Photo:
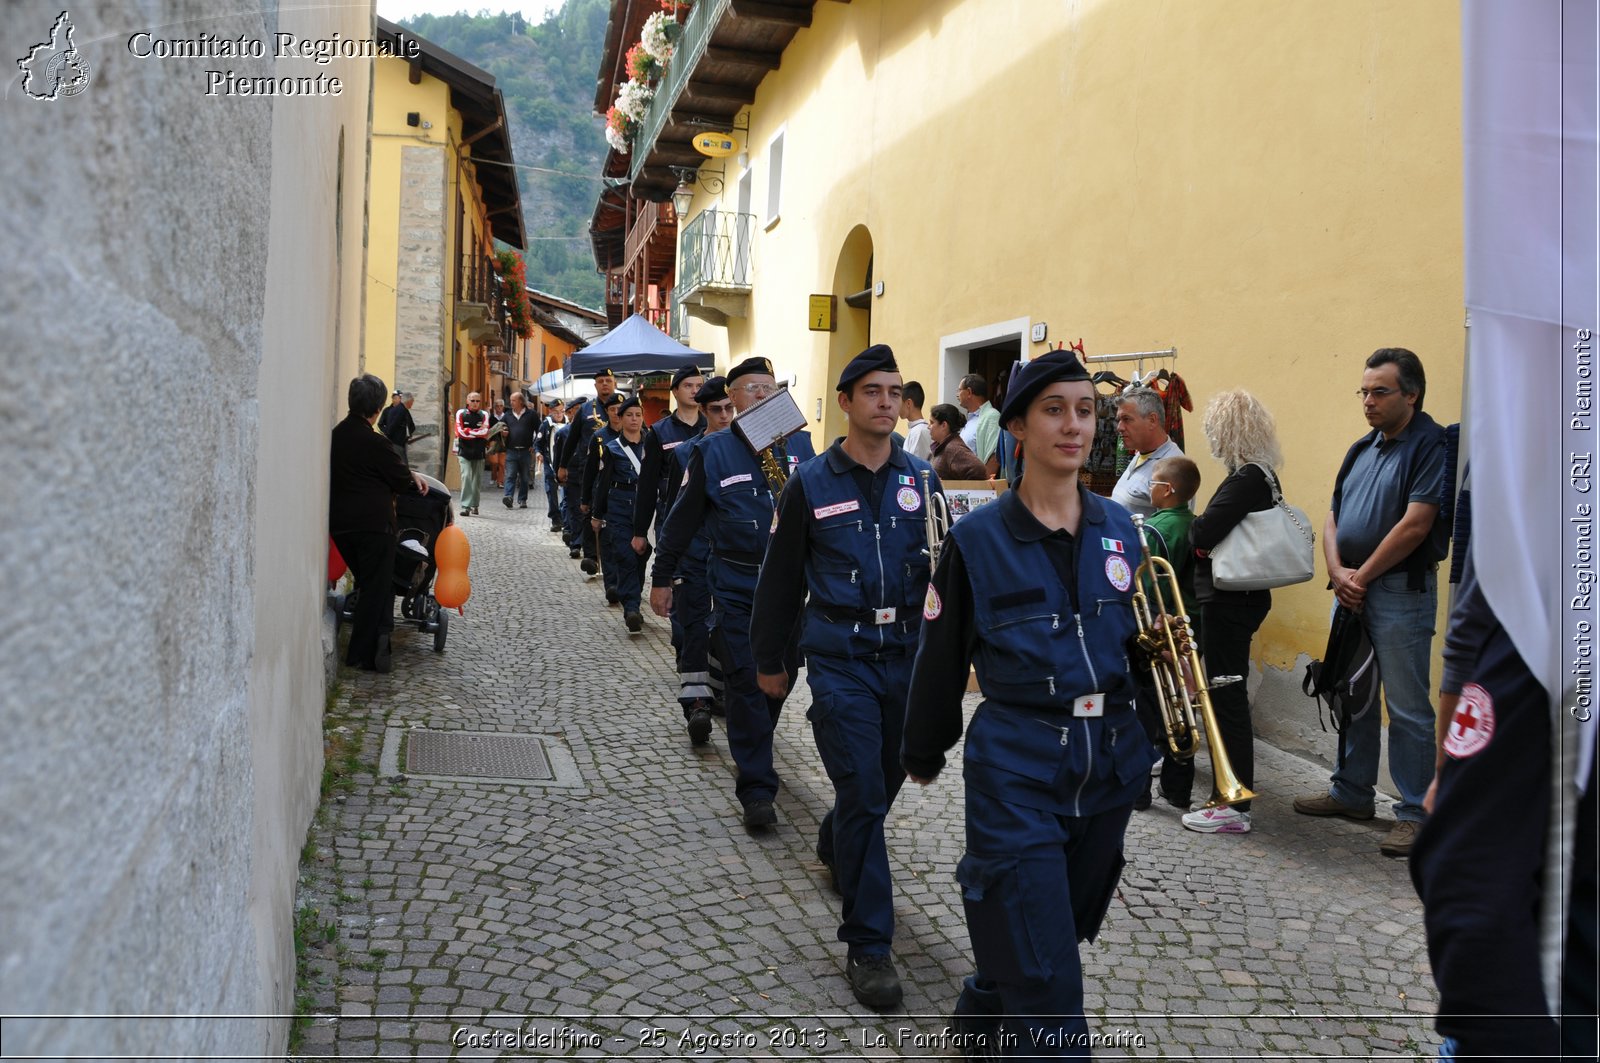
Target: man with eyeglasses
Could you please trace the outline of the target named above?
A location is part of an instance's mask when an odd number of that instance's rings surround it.
[[[1160,395],[1149,387],[1132,387],[1117,398],[1116,428],[1124,446],[1133,457],[1114,487],[1111,498],[1131,513],[1148,518],[1157,511],[1151,497],[1151,480],[1157,463],[1167,458],[1184,456],[1182,450],[1169,436],[1165,426],[1165,408]]]
[[[1435,630],[1437,564],[1448,548],[1448,530],[1438,518],[1445,471],[1445,431],[1422,409],[1426,383],[1422,362],[1411,350],[1385,347],[1368,357],[1358,393],[1370,431],[1349,448],[1335,483],[1331,509],[1325,524],[1323,546],[1331,585],[1340,604],[1359,614],[1376,653],[1388,716],[1390,773],[1401,800],[1395,807],[1396,823],[1378,847],[1385,856],[1407,857],[1424,814],[1423,799],[1434,774],[1435,711],[1429,695],[1431,645]],[[1378,713],[1369,713],[1354,721],[1341,737],[1342,753],[1327,793],[1297,797],[1293,807],[1301,814],[1372,820],[1381,736]]]
[[[779,486],[771,483],[758,455],[734,431],[708,435],[691,453],[686,478],[659,537],[652,575],[651,608],[659,617],[669,617],[673,594],[671,582],[679,561],[702,527],[710,540],[709,581],[713,598],[713,645],[723,668],[729,750],[737,766],[736,795],[743,807],[743,824],[751,830],[764,830],[778,822],[774,805],[779,783],[773,763],[773,732],[784,699],[766,696],[758,685],[751,640],[751,609],[759,570],[773,523]],[[770,361],[752,356],[728,372],[728,392],[740,414],[779,390]],[[809,434],[801,430],[772,448],[772,457],[787,475],[814,455]],[[798,634],[794,632],[785,659],[791,687],[799,667]]]

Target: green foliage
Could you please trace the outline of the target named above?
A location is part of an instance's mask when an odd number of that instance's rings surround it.
[[[595,84],[610,8],[610,0],[567,0],[561,9],[536,26],[515,13],[489,14],[420,15],[403,23],[410,31],[493,74],[504,98],[515,162],[575,176],[521,169],[518,176],[528,247],[524,256],[529,286],[593,308],[603,306],[603,280],[596,270],[587,231],[600,188],[599,176],[606,150],[603,118],[593,113]]]

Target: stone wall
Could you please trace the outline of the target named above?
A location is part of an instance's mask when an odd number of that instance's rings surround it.
[[[446,153],[440,148],[407,145],[401,149],[401,178],[396,313],[396,376],[408,390],[414,388],[417,396],[412,412],[419,432],[434,430],[435,436],[410,448],[411,465],[442,480],[447,476],[450,430],[445,374],[448,361],[446,346],[451,318],[446,302],[446,261]]]
[[[10,1013],[269,1015],[293,1010],[292,904],[299,851],[317,796],[320,760],[322,585],[326,553],[327,441],[338,392],[357,358],[369,61],[274,61],[271,35],[371,37],[371,0],[279,12],[274,1],[152,0],[136,9],[106,0],[70,8],[90,84],[72,98],[30,100],[13,79],[0,103],[9,142],[0,166],[0,448],[9,458],[0,500],[0,596],[12,606],[0,648],[0,996]],[[238,1018],[6,1021],[5,1050],[16,1055],[281,1055],[287,1021]],[[128,51],[130,33],[192,38],[197,32],[267,41],[266,59],[139,59]],[[222,65],[241,78],[328,74],[344,81],[339,98],[206,96],[206,68]],[[61,8],[28,3],[7,8],[6,26],[43,42]]]

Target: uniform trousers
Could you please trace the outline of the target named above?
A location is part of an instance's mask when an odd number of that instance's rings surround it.
[[[837,934],[852,958],[888,954],[894,930],[893,889],[884,834],[886,813],[906,778],[899,759],[913,655],[883,660],[864,660],[809,654],[806,667],[813,700],[808,715],[819,754],[835,791],[835,803],[822,822],[817,847],[818,856],[832,867],[842,898],[842,921]]]
[[[559,485],[553,463],[545,461],[543,477],[544,489],[547,499],[547,515],[552,525],[563,522],[559,496]]]
[[[1548,1016],[1540,969],[1539,917],[1551,783],[1550,709],[1548,695],[1526,667],[1503,628],[1496,628],[1483,648],[1472,680],[1487,693],[1491,717],[1486,720],[1480,699],[1464,697],[1482,745],[1468,756],[1445,756],[1433,812],[1420,829],[1411,857],[1411,877],[1422,901],[1429,954],[1440,998],[1436,1030],[1454,1041],[1454,1054],[1475,1058],[1554,1056],[1563,1050],[1563,1039],[1587,1030],[1586,1042],[1566,1045],[1567,1052],[1595,1057],[1594,1019],[1566,1023],[1564,1029]],[[1572,1010],[1595,1011],[1594,880],[1594,791],[1592,782],[1576,833],[1567,959],[1569,974],[1576,954],[1584,956],[1588,999]],[[1451,732],[1459,738],[1472,730],[1453,722]]]
[[[578,549],[582,541],[579,526],[581,522],[587,520],[579,512],[577,501],[577,488],[570,484],[561,486],[560,496],[560,512],[563,531],[563,540],[569,549]]]
[[[673,586],[671,616],[680,687],[678,699],[686,719],[697,702],[710,702],[713,698],[709,661],[711,600],[705,559],[691,550],[679,563]]]
[[[751,612],[757,567],[713,556],[708,564],[713,598],[713,646],[723,671],[728,747],[737,767],[736,796],[741,805],[775,800],[779,784],[773,758],[773,734],[784,700],[767,697],[756,683],[756,666],[750,639]],[[785,666],[793,686],[800,664],[797,640],[786,655]]]
[[[642,556],[634,551],[631,544],[633,536],[631,521],[607,519],[600,532],[604,551],[603,566],[607,588],[616,591],[625,614],[640,612],[644,564],[649,554]]]
[[[393,572],[396,543],[395,535],[388,532],[348,531],[332,535],[336,546],[352,573],[358,594],[345,663],[355,667],[373,667],[383,635],[393,630]]]

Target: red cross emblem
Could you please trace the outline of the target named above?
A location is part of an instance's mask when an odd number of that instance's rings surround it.
[[[1491,741],[1495,728],[1495,717],[1492,698],[1483,687],[1475,683],[1468,683],[1463,687],[1458,704],[1445,737],[1444,750],[1451,758],[1460,759],[1470,757],[1481,751]]]

